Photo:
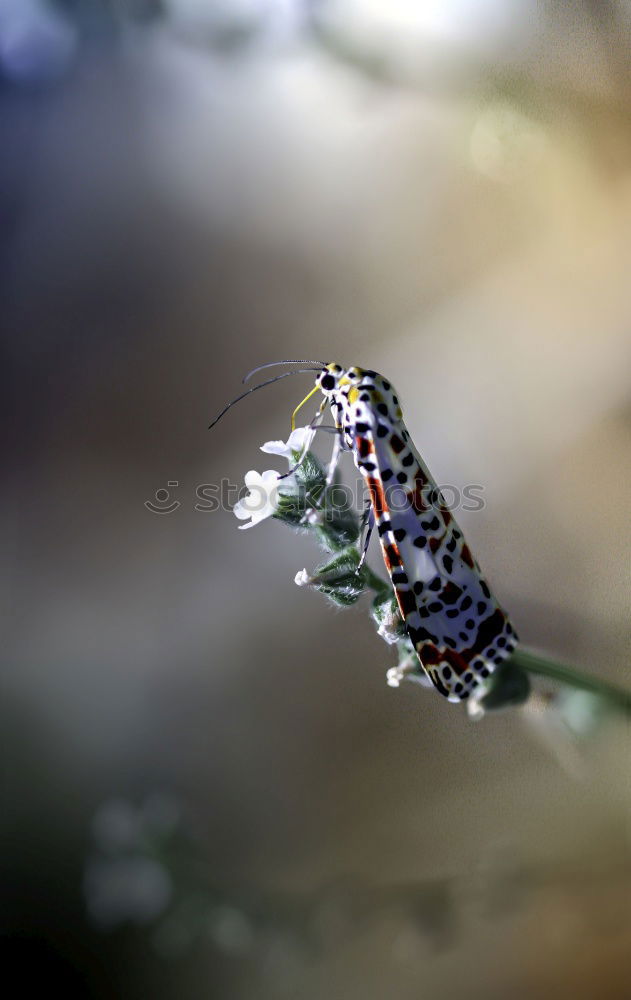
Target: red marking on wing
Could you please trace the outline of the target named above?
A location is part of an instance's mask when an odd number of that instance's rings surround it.
[[[469,663],[465,657],[454,650],[448,648],[443,651],[442,659],[449,664],[457,675],[459,676],[466,672],[469,668]]]
[[[402,566],[402,560],[397,546],[393,544],[388,544],[383,546],[384,561],[389,569]]]
[[[361,458],[365,458],[374,452],[373,442],[368,438],[360,436],[356,436],[356,448],[358,453]]]
[[[450,648],[439,649],[436,645],[430,642],[421,642],[415,648],[421,662],[426,668],[442,662],[448,663],[454,671],[457,676],[461,676],[471,669],[471,663],[475,657],[491,646],[496,637],[504,631],[506,617],[503,611],[498,608],[486,619],[480,625],[474,646],[459,652]]]
[[[428,504],[426,503],[423,491],[423,485],[416,485],[414,492],[408,493],[407,498],[413,510],[419,514],[424,513],[428,508]]]
[[[424,666],[428,666],[438,664],[443,658],[437,647],[430,643],[425,643],[417,652]]]
[[[462,547],[460,555],[462,559],[470,568],[475,569],[474,562],[470,549],[466,543]]]
[[[372,505],[375,516],[377,520],[390,513],[381,481],[369,476],[367,480]],[[382,549],[384,560],[389,571],[394,567],[401,567],[403,563],[398,547],[395,543],[384,544],[382,540]]]
[[[380,481],[368,476],[367,481],[372,505],[376,517],[380,517],[384,514],[389,512],[382,485]]]

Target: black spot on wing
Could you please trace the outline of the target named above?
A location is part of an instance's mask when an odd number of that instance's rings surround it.
[[[422,521],[421,526],[425,531],[429,531],[434,532],[438,531],[440,524],[438,517],[434,516],[431,520],[427,521]]]
[[[431,672],[428,672],[431,680],[437,690],[445,697],[449,697],[449,691],[442,682],[439,677],[436,671],[432,670]],[[456,686],[462,687],[462,685],[458,685]]]
[[[399,606],[404,619],[413,613],[416,609],[416,601],[414,595],[411,590],[397,590],[396,595]]]
[[[445,604],[454,604],[459,599],[463,592],[461,588],[451,581],[444,586],[442,593],[441,598]],[[438,578],[440,584],[440,579]]]

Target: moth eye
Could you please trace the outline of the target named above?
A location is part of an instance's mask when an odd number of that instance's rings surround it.
[[[324,390],[328,391],[332,390],[335,386],[335,379],[332,374],[327,374],[322,377],[320,385]]]

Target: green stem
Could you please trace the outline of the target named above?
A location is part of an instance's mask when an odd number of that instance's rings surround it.
[[[631,694],[623,689],[604,681],[580,673],[572,667],[560,664],[547,658],[522,649],[517,648],[510,661],[529,673],[549,678],[567,686],[592,693],[602,698],[615,707],[627,714],[631,715]]]

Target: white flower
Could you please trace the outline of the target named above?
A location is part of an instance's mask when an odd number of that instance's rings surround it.
[[[388,686],[395,688],[400,686],[401,683],[408,680],[419,684],[426,687],[433,687],[430,680],[422,669],[415,654],[410,654],[396,666],[387,670],[386,679]]]
[[[482,699],[488,692],[487,688],[481,687],[474,689],[466,704],[466,709],[468,717],[473,721],[479,721],[485,716],[486,712],[484,705],[482,703]]]
[[[233,512],[238,519],[243,520],[251,519],[248,524],[239,525],[240,529],[250,528],[262,520],[274,514],[278,507],[280,489],[279,485],[280,473],[275,470],[270,470],[260,473],[253,470],[245,474],[245,483],[249,491],[245,497],[237,502],[233,508]],[[282,480],[283,486],[290,487],[296,484],[292,475]]]
[[[301,454],[309,449],[311,443],[316,432],[314,427],[306,426],[294,429],[286,442],[278,441],[270,441],[261,446],[261,450],[266,453],[278,455],[286,458],[293,465],[295,453]]]
[[[386,676],[387,685],[394,688],[398,688],[402,680],[402,672],[398,666],[396,666],[388,669]]]
[[[295,584],[300,587],[304,586],[308,586],[311,582],[311,578],[307,572],[306,569],[302,569],[296,574],[295,579]]]

